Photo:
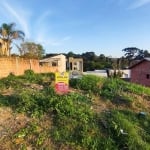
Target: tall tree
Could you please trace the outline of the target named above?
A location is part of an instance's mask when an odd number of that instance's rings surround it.
[[[6,42],[6,47],[4,52],[3,50],[3,55],[5,55],[10,56],[11,46],[12,41],[18,39],[19,39],[23,40],[25,35],[23,31],[19,30],[15,30],[15,23],[11,23],[9,24],[3,23],[1,27],[0,28],[0,39],[4,42],[1,44],[5,44]]]
[[[75,54],[71,51],[70,50],[67,54],[68,59],[70,57],[75,57],[77,55]]]
[[[41,44],[37,44],[33,42],[24,42],[26,43],[22,43],[21,46],[22,47],[19,47],[17,46],[19,50],[21,56],[23,56],[31,58],[39,58],[39,59],[43,57],[45,52],[45,51],[42,45]]]
[[[94,52],[87,52],[82,54],[83,59],[85,59],[89,61],[91,61],[95,60],[97,56],[96,56]]]
[[[137,55],[136,58],[136,59],[140,60],[144,58],[145,57],[150,57],[150,52],[149,54],[148,50],[139,50]]]
[[[124,49],[121,51],[125,52],[125,58],[128,59],[128,65],[130,66],[132,61],[135,59],[136,59],[137,56],[140,50],[141,49],[139,49],[135,47],[129,47]]]
[[[131,65],[133,60],[140,60],[144,58],[145,57],[150,57],[150,52],[149,54],[148,50],[144,50],[134,47],[129,47],[124,49],[121,51],[125,52],[125,59],[129,60],[128,61],[128,65]]]
[[[126,58],[130,59],[134,59],[137,55],[140,50],[141,49],[139,49],[135,47],[129,47],[124,49],[121,51],[125,52],[125,54]]]

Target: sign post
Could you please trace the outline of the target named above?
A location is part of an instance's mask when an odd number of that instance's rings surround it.
[[[55,91],[59,94],[61,94],[68,93],[69,89],[69,73],[67,72],[61,72],[63,73],[56,72],[55,75]]]

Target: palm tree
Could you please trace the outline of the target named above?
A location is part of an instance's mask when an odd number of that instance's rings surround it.
[[[5,45],[5,50],[3,50],[3,55],[5,55],[10,56],[11,46],[12,41],[16,39],[19,39],[24,40],[24,36],[25,36],[24,32],[19,30],[15,30],[14,25],[15,27],[15,23],[11,23],[9,24],[3,23],[1,27],[0,28],[0,39],[4,42],[1,44],[5,44],[6,46]]]

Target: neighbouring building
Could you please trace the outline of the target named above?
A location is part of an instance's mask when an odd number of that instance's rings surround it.
[[[128,79],[129,81],[131,74],[130,69],[119,69],[121,70],[116,70],[116,73],[120,72],[121,73],[121,77],[120,78],[124,79]],[[110,74],[114,74],[115,70],[111,69],[109,70]]]
[[[46,66],[51,67],[54,68],[52,67],[56,68],[56,71],[61,72],[66,72],[66,56],[65,56],[61,54],[60,55],[56,55],[51,57],[40,60],[40,65],[42,66]]]
[[[89,74],[103,77],[107,77],[107,71],[105,70],[96,70],[92,71],[87,71],[82,74],[88,75]],[[119,78],[130,80],[130,69],[123,69],[121,70],[116,70],[116,72],[120,71],[122,74],[123,75]],[[114,70],[113,69],[109,69],[109,73],[112,74],[114,73]]]
[[[146,86],[150,86],[150,58],[145,58],[142,60],[130,67],[131,71],[131,82],[139,84]]]
[[[81,58],[77,58],[69,57],[67,61],[67,67],[69,70],[70,71],[78,71],[82,73],[83,71],[83,59]]]

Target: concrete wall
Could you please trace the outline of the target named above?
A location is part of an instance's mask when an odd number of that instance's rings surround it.
[[[106,70],[94,70],[96,71],[91,71],[83,72],[84,75],[94,75],[102,77],[107,77],[107,75]]]
[[[81,58],[77,58],[69,57],[68,62],[67,60],[68,65],[69,69],[68,67],[69,71],[73,71],[76,70],[80,72],[83,72],[83,59]]]
[[[26,59],[18,57],[4,57],[0,58],[0,78],[8,76],[11,72],[12,73],[16,75],[23,75],[25,70],[31,69],[36,73],[45,73],[59,71],[58,68],[59,67],[54,67],[40,66],[39,64],[39,60],[33,59]]]
[[[52,68],[56,68],[57,66],[57,71],[62,72],[66,72],[66,56],[61,54],[59,55],[58,55],[51,57],[40,60],[41,67],[42,66],[46,66]],[[56,63],[56,66],[53,65],[53,63]]]
[[[66,56],[61,54],[53,57],[52,58],[60,60],[58,62],[59,73],[60,72],[66,72]]]
[[[148,80],[147,75],[148,73],[150,76],[150,61],[143,61],[143,62],[137,65],[132,68],[131,69],[131,82],[137,83],[140,84],[147,86],[150,86],[150,77]]]
[[[93,71],[88,71],[83,73],[83,74],[88,75],[89,74],[103,77],[107,77],[107,75],[106,70],[97,70]],[[123,73],[121,78],[130,78],[131,74],[130,76],[130,70],[129,69],[125,70],[119,70]],[[109,70],[111,74],[112,72],[113,74],[114,70]],[[117,71],[118,73],[118,70]]]
[[[130,78],[131,77],[131,73],[130,69],[125,69],[121,70],[116,70],[117,73],[118,71],[122,72],[122,76],[119,78]],[[114,70],[112,69],[111,68],[110,73],[114,73]]]

